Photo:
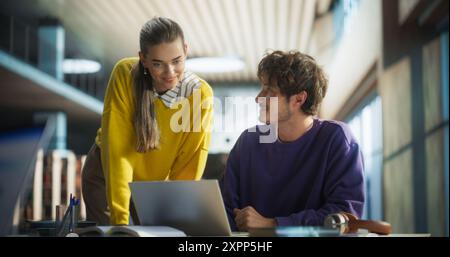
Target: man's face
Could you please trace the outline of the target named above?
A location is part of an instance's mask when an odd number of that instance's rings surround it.
[[[141,60],[150,73],[153,80],[153,85],[158,93],[163,93],[175,87],[183,78],[187,46],[183,44],[181,38],[179,38],[172,42],[160,44],[148,47],[147,53],[144,55],[141,54]]]
[[[272,123],[281,123],[286,121],[290,119],[292,115],[292,111],[290,109],[289,103],[286,97],[282,94],[277,86],[273,84],[273,80],[271,85],[267,78],[264,74],[261,79],[261,90],[255,99],[260,108],[259,119],[262,122],[267,124]],[[271,108],[272,110],[272,116],[271,113]],[[272,102],[270,101],[272,97]]]

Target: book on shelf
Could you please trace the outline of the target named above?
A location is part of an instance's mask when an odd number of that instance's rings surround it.
[[[73,231],[80,236],[118,236],[141,237],[184,237],[187,235],[182,231],[171,227],[165,226],[90,226],[92,227],[78,228]]]

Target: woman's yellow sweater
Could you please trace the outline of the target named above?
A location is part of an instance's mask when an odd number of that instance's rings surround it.
[[[136,136],[133,123],[134,105],[134,97],[131,70],[138,60],[137,58],[127,58],[118,62],[112,72],[106,92],[101,127],[97,133],[96,142],[101,150],[102,165],[105,178],[108,204],[111,210],[111,224],[129,224],[129,202],[131,193],[128,184],[133,181],[178,180],[197,180],[201,178],[206,163],[210,141],[210,126],[213,112],[212,103],[213,92],[210,86],[203,80],[197,78],[198,83],[197,100],[199,94],[202,101],[201,106],[193,102],[195,93],[191,95],[181,105],[181,100],[169,108],[160,98],[156,98],[155,105],[156,118],[161,135],[160,148],[139,154],[136,150]],[[185,128],[191,131],[172,131],[171,126],[171,119],[174,126],[176,120],[180,125],[183,120],[178,120],[183,112],[189,111],[189,122],[183,124],[188,124]],[[193,121],[200,121],[203,125],[199,131],[199,126],[194,125]],[[201,113],[201,121],[192,113]]]

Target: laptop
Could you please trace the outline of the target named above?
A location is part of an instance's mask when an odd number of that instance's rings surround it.
[[[231,231],[217,180],[202,180],[198,181],[166,181],[134,182],[130,183],[131,194],[139,221],[140,225],[155,226],[170,226],[181,230],[190,236],[232,236]]]

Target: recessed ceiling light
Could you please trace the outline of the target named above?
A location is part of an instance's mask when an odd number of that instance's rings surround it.
[[[63,73],[68,74],[79,74],[94,73],[98,72],[101,68],[101,64],[95,61],[83,59],[65,59],[63,62]]]
[[[195,58],[191,58],[186,61],[186,68],[191,71],[201,73],[223,73],[237,71],[244,69],[245,63],[241,59],[234,57],[199,57]]]

